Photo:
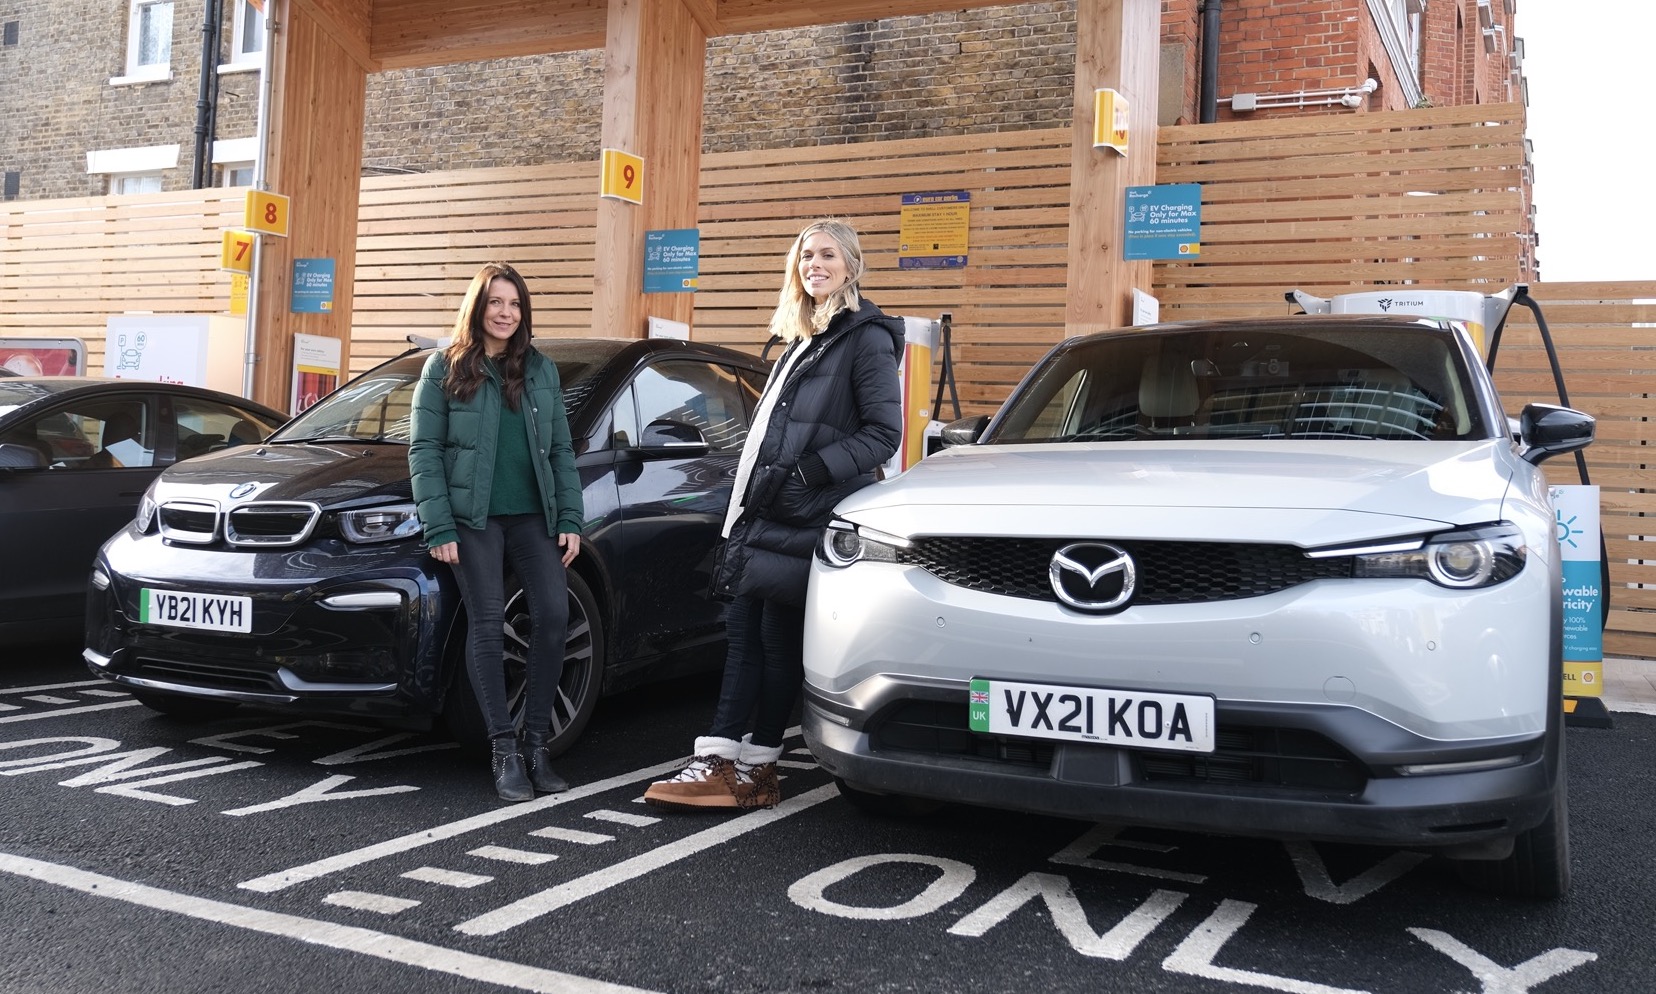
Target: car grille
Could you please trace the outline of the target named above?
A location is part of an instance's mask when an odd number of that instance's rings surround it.
[[[1264,595],[1318,579],[1351,577],[1351,557],[1308,558],[1300,548],[1286,545],[1163,541],[1110,541],[1131,554],[1137,567],[1137,587],[1131,602],[1136,605],[1163,605],[1231,600]],[[947,583],[978,591],[1036,600],[1057,601],[1048,577],[1053,553],[1077,539],[1035,539],[988,537],[922,537],[897,552],[897,562],[921,567]]]
[[[140,657],[129,672],[132,675],[204,688],[271,693],[284,690],[273,673],[199,662]]]
[[[1364,767],[1336,743],[1318,733],[1301,729],[1223,724],[1216,729],[1216,749],[1210,754],[1136,750],[1130,752],[1136,781],[1211,787],[1283,788],[1355,796],[1363,790],[1368,778]],[[1050,767],[1057,744],[1048,741],[996,737],[969,731],[967,705],[927,701],[908,701],[887,712],[869,732],[873,750],[891,750],[993,761],[1009,768],[1044,774]]]
[[[196,500],[176,500],[160,504],[157,515],[162,536],[170,541],[198,545],[214,544],[221,536],[228,545],[242,547],[283,547],[297,545],[309,538],[320,516],[320,506],[309,502],[257,502],[239,505],[225,514],[213,503]]]

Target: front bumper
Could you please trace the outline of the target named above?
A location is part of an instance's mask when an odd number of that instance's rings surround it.
[[[1562,789],[1556,749],[1547,747],[1556,731],[1523,739],[1446,743],[1424,739],[1359,709],[1335,705],[1273,705],[1219,701],[1216,710],[1219,745],[1211,755],[983,735],[967,730],[967,682],[911,681],[882,677],[837,696],[806,686],[804,737],[821,767],[860,790],[1073,818],[1223,834],[1398,846],[1454,848],[1466,853],[1498,857],[1510,837],[1539,823],[1550,809],[1555,789]],[[1425,767],[1411,776],[1400,767]]]
[[[319,540],[291,549],[252,551],[175,546],[128,529],[106,544],[94,568],[95,579],[88,592],[85,659],[95,675],[132,688],[302,712],[407,717],[439,712],[448,678],[442,653],[459,599],[450,575],[431,566],[415,542],[353,548],[335,540]],[[248,596],[252,603],[252,631],[238,634],[139,623],[139,591],[143,588]]]

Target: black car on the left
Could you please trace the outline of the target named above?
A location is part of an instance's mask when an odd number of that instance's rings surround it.
[[[156,481],[131,522],[105,545],[94,569],[84,655],[92,672],[132,689],[140,701],[171,715],[205,717],[242,705],[313,714],[341,714],[422,726],[441,716],[461,742],[482,742],[482,720],[463,669],[464,609],[450,568],[427,555],[413,501],[407,457],[413,392],[429,350],[412,352],[367,371],[295,419],[260,446],[220,453],[173,467]],[[736,350],[670,339],[539,339],[535,345],[559,367],[586,514],[581,551],[568,570],[569,623],[564,670],[551,721],[554,751],[566,749],[586,725],[601,694],[716,664],[722,659],[724,604],[709,598],[712,560],[744,438],[766,376],[766,363]],[[506,577],[508,693],[515,720],[522,722],[522,667],[529,623],[519,584]]]
[[[180,460],[230,446],[260,442],[287,418],[275,410],[234,395],[186,385],[84,376],[7,376],[0,379],[0,548],[5,549],[6,568],[0,571],[0,642],[74,638],[82,628],[89,571],[100,544],[131,520],[144,491],[165,468]]]

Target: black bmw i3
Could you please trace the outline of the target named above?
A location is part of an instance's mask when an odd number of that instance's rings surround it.
[[[103,546],[94,564],[88,596],[85,659],[92,672],[127,688],[148,707],[182,718],[212,718],[242,705],[304,713],[375,717],[418,727],[441,717],[461,742],[482,741],[482,718],[463,672],[464,610],[450,569],[426,555],[411,493],[407,454],[414,387],[429,350],[394,358],[354,379],[257,446],[231,449],[175,464],[154,481],[132,521]],[[722,657],[724,604],[709,596],[712,560],[741,447],[768,370],[764,361],[738,351],[677,340],[542,339],[535,344],[558,365],[575,444],[586,515],[582,552],[569,569],[567,658],[552,717],[553,751],[565,750],[583,731],[601,695],[718,664]],[[515,719],[522,722],[522,662],[529,622],[519,586],[507,577],[508,688]]]

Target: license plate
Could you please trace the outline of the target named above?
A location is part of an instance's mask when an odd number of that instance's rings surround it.
[[[1210,753],[1214,751],[1214,698],[1207,696],[1021,683],[977,678],[969,682],[969,724],[971,731],[1131,747]]]
[[[183,591],[170,591],[142,588],[140,593],[139,621],[144,624],[196,629],[246,633],[251,632],[251,598],[247,596],[222,596]]]

